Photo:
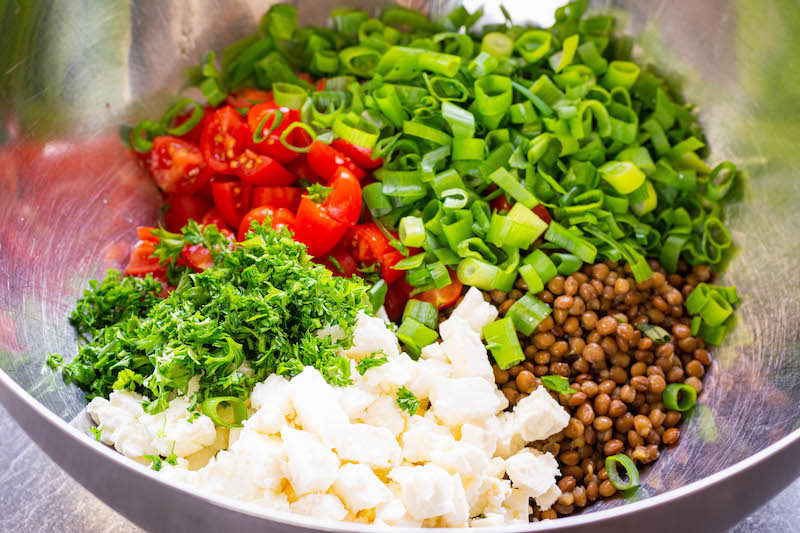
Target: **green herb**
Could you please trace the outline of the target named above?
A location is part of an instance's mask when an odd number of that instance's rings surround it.
[[[401,410],[407,411],[410,415],[414,415],[419,407],[419,399],[410,391],[404,386],[397,391],[397,403]]]
[[[330,195],[334,188],[329,187],[316,183],[310,185],[307,189],[307,194],[308,198],[316,203],[321,203]]]
[[[563,376],[557,375],[547,375],[540,377],[545,387],[560,394],[572,394],[578,391],[569,386],[569,380]]]
[[[665,344],[671,340],[671,336],[665,329],[655,325],[647,323],[639,323],[635,327],[640,330],[656,344]]]
[[[101,439],[102,432],[103,428],[102,424],[101,426],[97,426],[87,427],[87,429],[91,432],[95,439],[98,443]]]
[[[382,365],[388,362],[387,356],[381,352],[376,352],[367,357],[360,360],[356,367],[358,373],[363,376],[369,368],[374,368]]]
[[[143,458],[147,460],[151,463],[150,467],[156,471],[160,471],[163,466],[162,458],[157,455],[143,455]]]
[[[49,353],[46,360],[47,364],[51,369],[56,370],[63,365],[63,357],[61,354],[57,354]]]
[[[294,241],[288,233],[256,224],[248,239],[232,247],[213,225],[202,230],[195,224],[188,224],[180,234],[159,231],[161,240],[156,248],[162,260],[175,262],[182,245],[203,243],[211,252],[215,267],[200,273],[183,273],[175,290],[164,300],[155,297],[156,285],[152,279],[122,278],[114,271],[102,284],[92,283],[94,290],[86,292],[75,313],[84,329],[94,333],[93,341],[80,347],[76,359],[64,367],[64,378],[86,389],[88,398],[108,395],[115,387],[133,390],[153,398],[146,410],[154,414],[165,409],[172,395],[185,393],[192,376],[201,375],[198,401],[225,396],[245,400],[253,386],[274,372],[291,377],[308,365],[317,368],[332,385],[350,384],[349,359],[339,354],[349,341],[334,341],[329,337],[319,337],[313,332],[325,326],[339,325],[349,339],[359,310],[369,307],[365,286],[360,280],[333,277],[328,270],[311,262],[303,245]],[[237,369],[247,359],[254,373],[249,378]]]

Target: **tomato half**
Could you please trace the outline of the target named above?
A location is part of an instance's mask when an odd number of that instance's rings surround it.
[[[211,187],[215,206],[222,218],[230,228],[238,228],[241,221],[244,216],[250,209],[251,204],[252,186],[248,184],[237,181],[218,181],[212,183]]]
[[[343,166],[353,173],[359,181],[363,179],[366,174],[363,170],[356,165],[350,158],[328,145],[319,141],[315,141],[311,146],[307,155],[308,163],[317,175],[327,181],[332,179],[338,167]]]
[[[285,208],[296,213],[303,190],[297,187],[281,186],[271,186],[269,187],[254,187],[252,197],[252,207],[257,207],[267,205],[278,208]]]
[[[454,304],[461,295],[463,285],[458,279],[455,272],[451,270],[450,272],[451,284],[441,289],[433,289],[417,294],[413,298],[433,304],[440,310],[448,307]]]
[[[235,108],[248,108],[263,101],[270,101],[273,99],[273,95],[272,91],[264,91],[259,89],[247,88],[232,91],[226,98],[226,104]]]
[[[253,185],[290,185],[297,181],[297,177],[289,171],[274,159],[268,156],[255,153],[247,148],[239,157],[237,161],[238,165],[236,174],[244,181]]]
[[[405,257],[400,251],[394,250],[383,255],[380,260],[381,270],[381,276],[387,284],[393,283],[405,276],[405,271],[401,270],[397,270],[392,267]]]
[[[192,193],[201,190],[209,181],[213,172],[206,164],[199,148],[191,142],[176,137],[166,136],[161,136],[154,139],[152,152],[149,162],[151,175],[159,188],[166,194],[179,193]]]
[[[165,226],[168,231],[177,232],[191,219],[199,221],[204,214],[212,207],[210,200],[204,196],[187,194],[173,194],[166,197],[167,210],[165,214]]]
[[[149,273],[153,274],[163,272],[163,268],[161,266],[158,258],[151,256],[156,244],[152,241],[146,241],[140,240],[135,244],[130,257],[129,262],[125,270],[126,275],[144,276]]]
[[[330,185],[333,189],[323,203],[323,207],[331,217],[346,225],[351,227],[355,225],[359,220],[362,208],[362,193],[360,184],[358,180],[346,167],[339,167],[334,174]]]
[[[252,222],[257,222],[261,223],[268,218],[270,218],[270,224],[272,228],[276,230],[284,228],[290,231],[294,231],[296,221],[295,216],[292,212],[284,208],[277,208],[270,206],[261,206],[253,209],[244,216],[239,227],[238,236],[239,241],[244,240],[246,234],[250,229]]]
[[[331,144],[332,147],[351,159],[358,167],[368,170],[372,170],[379,167],[384,163],[382,158],[372,159],[373,148],[365,148],[351,143],[342,139],[335,139]]]
[[[335,247],[347,230],[347,226],[330,216],[324,208],[304,195],[301,199],[297,213],[295,229],[295,240],[307,245],[309,255],[318,257],[322,256]]]
[[[374,222],[364,223],[353,228],[351,241],[349,245],[353,252],[354,259],[361,263],[373,263],[379,261],[379,259],[394,249],[390,244],[388,239],[380,230]]]
[[[247,122],[251,131],[255,131],[261,123],[265,116],[272,113],[273,117],[268,119],[262,127],[262,133],[268,131],[275,119],[275,113],[278,109],[283,115],[280,124],[262,141],[254,145],[254,151],[271,157],[284,165],[290,163],[298,158],[299,153],[290,149],[280,142],[281,135],[292,122],[300,121],[300,111],[282,107],[270,101],[257,104],[248,111]],[[304,131],[300,129],[296,129],[289,134],[287,141],[292,143],[296,133]]]
[[[203,132],[201,140],[201,150],[206,164],[216,172],[232,175],[238,175],[238,169],[242,164],[241,157],[252,143],[252,133],[248,128],[240,114],[230,106],[226,106],[215,111],[209,120]]]

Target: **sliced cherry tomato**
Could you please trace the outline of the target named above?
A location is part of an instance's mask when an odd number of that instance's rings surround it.
[[[326,255],[322,257],[314,259],[314,262],[324,266],[330,270],[334,276],[351,278],[354,274],[360,276],[358,265],[351,255],[339,245]]]
[[[364,223],[353,228],[351,242],[348,244],[353,251],[353,255],[357,262],[364,263],[374,263],[379,261],[381,257],[394,250],[390,244],[388,239],[380,230],[374,222]]]
[[[389,285],[386,297],[384,301],[384,308],[390,320],[394,322],[399,322],[402,316],[412,288],[403,278]]]
[[[280,142],[280,137],[290,124],[300,120],[300,111],[278,106],[275,102],[270,101],[255,105],[248,111],[247,122],[250,130],[255,131],[267,114],[280,110],[283,115],[280,124],[262,141],[254,145],[255,151],[273,158],[284,165],[290,163],[298,158],[299,153],[290,149]],[[263,126],[262,133],[268,131],[274,122],[275,116],[269,118]],[[296,129],[289,134],[288,140],[291,144],[295,142],[294,138],[299,131],[304,133],[302,129]]]
[[[212,225],[216,225],[219,231],[225,230],[230,231],[228,228],[226,223],[220,213],[215,207],[206,212],[203,216],[200,221],[201,226]]]
[[[212,183],[212,194],[216,208],[228,227],[234,228],[238,228],[241,221],[244,216],[250,209],[251,204],[252,186],[248,184],[237,181],[218,181]]]
[[[358,180],[346,167],[339,167],[334,175],[330,185],[333,189],[323,203],[323,207],[331,217],[351,227],[357,223],[361,213],[362,207],[362,196],[361,187]]]
[[[278,208],[285,208],[296,213],[303,191],[299,187],[279,186],[273,186],[269,187],[257,187],[253,188],[252,203],[253,208],[266,205]]]
[[[253,185],[272,185],[276,186],[285,185],[290,185],[297,181],[297,177],[289,171],[274,159],[268,156],[258,154],[247,148],[238,158],[238,166],[236,174],[244,181]]]
[[[261,102],[274,100],[272,91],[264,91],[259,89],[247,88],[239,89],[231,92],[226,99],[226,104],[235,108],[248,108]]]
[[[152,153],[150,159],[150,172],[158,187],[166,194],[179,193],[192,193],[201,190],[209,181],[213,172],[206,164],[199,148],[190,142],[176,137],[162,136],[154,139]]]
[[[149,273],[153,274],[163,272],[163,270],[158,258],[151,255],[154,250],[155,243],[151,241],[146,241],[140,240],[135,245],[131,253],[130,259],[125,271],[125,275],[131,275],[142,276]]]
[[[384,163],[382,158],[372,159],[373,148],[365,148],[351,143],[342,139],[335,139],[330,145],[352,160],[360,168],[368,170],[372,170],[379,167]]]
[[[181,259],[187,264],[192,267],[197,271],[202,271],[213,266],[213,259],[209,250],[203,244],[186,244],[181,252]],[[229,241],[234,242],[234,236],[232,232],[226,228],[218,228],[221,232]]]
[[[148,241],[156,243],[158,242],[158,238],[153,235],[152,231],[159,229],[154,227],[138,227],[136,229],[139,240],[144,241]]]
[[[316,174],[309,164],[306,158],[304,157],[298,159],[286,167],[286,168],[301,180],[305,180],[311,183],[327,183],[327,181]]]
[[[417,294],[413,298],[433,304],[440,310],[448,307],[454,304],[461,295],[463,285],[458,279],[454,271],[450,271],[451,284],[441,289],[433,289]]]
[[[404,277],[406,271],[391,268],[404,258],[401,252],[395,250],[383,255],[380,260],[381,268],[381,276],[387,284],[391,284]]]
[[[552,218],[546,207],[540,203],[533,207],[532,210],[539,218],[549,225],[552,220]]]
[[[308,163],[317,175],[327,181],[332,179],[338,167],[344,166],[353,173],[359,181],[363,179],[366,174],[363,170],[356,165],[350,158],[328,145],[319,141],[315,141],[312,145],[307,155]]]
[[[287,209],[268,206],[259,206],[248,212],[243,218],[239,227],[238,236],[239,241],[244,240],[246,234],[250,229],[252,222],[257,222],[261,223],[269,217],[271,221],[271,227],[277,230],[283,228],[293,231],[296,222],[295,215]]]
[[[511,207],[511,204],[508,198],[505,194],[502,194],[493,200],[492,199],[491,205],[492,209],[498,211],[498,212],[503,211],[509,211]]]
[[[174,194],[167,196],[166,201],[168,206],[165,216],[165,225],[167,230],[173,232],[178,232],[191,219],[199,221],[204,214],[212,207],[211,201],[204,196],[187,194]]]
[[[199,123],[194,126],[189,132],[179,137],[185,140],[191,142],[197,146],[200,146],[203,131],[210,118],[213,114],[215,110],[212,106],[205,106],[203,116]],[[192,111],[180,114],[174,121],[173,127],[179,126],[186,122],[192,115]]]
[[[322,256],[336,246],[347,230],[347,226],[330,216],[324,208],[307,197],[303,195],[298,209],[295,228],[295,239],[307,245],[309,254],[316,257]]]
[[[229,105],[216,110],[206,125],[201,138],[201,150],[207,165],[217,172],[232,175],[238,175],[238,168],[243,163],[240,159],[243,154],[252,144],[252,134],[240,114]]]

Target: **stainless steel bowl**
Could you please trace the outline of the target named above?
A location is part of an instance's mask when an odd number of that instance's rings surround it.
[[[269,1],[155,0],[88,2],[0,1],[0,123],[0,399],[25,430],[69,474],[126,517],[151,531],[357,530],[364,526],[321,523],[304,517],[280,518],[188,492],[163,483],[151,472],[89,438],[80,414],[85,404],[81,391],[67,386],[44,364],[47,352],[75,353],[76,337],[67,322],[68,313],[87,281],[124,262],[136,225],[153,222],[159,206],[158,194],[117,138],[116,125],[158,112],[181,84],[185,67],[197,62],[207,48],[217,49],[252,30]],[[629,1],[593,5],[619,14],[638,40],[638,54],[658,65],[698,107],[714,160],[732,159],[750,176],[741,201],[729,209],[730,228],[741,249],[722,281],[737,284],[744,298],[735,334],[714,355],[715,360],[698,407],[682,428],[681,442],[644,473],[642,487],[635,495],[598,504],[578,516],[508,529],[599,533],[626,530],[645,523],[652,531],[720,531],[760,505],[800,474],[800,418],[797,407],[800,396],[800,277],[795,273],[800,255],[800,151],[796,144],[800,136],[800,13],[794,1],[709,0]],[[516,19],[549,25],[556,1],[504,0]],[[335,1],[297,0],[304,21],[321,24]],[[403,0],[402,4],[436,13],[454,6],[421,0]],[[498,3],[491,3],[486,19],[500,20]],[[380,2],[346,2],[375,10]],[[469,9],[485,2],[467,0]]]

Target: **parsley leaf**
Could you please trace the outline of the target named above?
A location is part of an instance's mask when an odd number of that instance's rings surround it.
[[[163,466],[162,457],[155,455],[143,455],[143,458],[151,462],[151,468],[155,471],[160,471]]]
[[[381,352],[376,352],[367,357],[363,358],[356,366],[356,369],[359,374],[363,376],[368,369],[380,366],[388,362],[387,356]]]
[[[369,307],[366,285],[359,279],[335,277],[325,268],[314,264],[302,244],[295,242],[287,232],[273,230],[267,225],[255,224],[245,241],[233,245],[213,225],[202,228],[192,221],[177,234],[158,229],[156,251],[162,261],[177,264],[177,256],[185,244],[201,244],[210,250],[215,266],[199,273],[185,272],[169,297],[158,298],[162,285],[150,277],[144,279],[123,277],[113,270],[102,283],[93,282],[73,313],[75,326],[93,336],[91,341],[81,346],[75,360],[64,366],[64,381],[74,382],[87,391],[87,398],[106,396],[116,388],[133,390],[151,398],[146,410],[153,415],[167,408],[170,398],[186,393],[191,377],[202,375],[196,401],[217,396],[232,396],[246,400],[253,386],[274,372],[291,378],[307,366],[315,366],[332,385],[346,385],[351,382],[349,361],[340,351],[349,347],[349,340],[335,340],[314,334],[321,327],[336,325],[345,331],[345,338],[350,340],[358,312]],[[246,360],[253,372],[247,376],[239,369]]]
[[[100,441],[101,439],[102,431],[103,427],[102,425],[98,427],[87,427],[87,428],[93,435],[95,439],[95,440]]]
[[[411,415],[415,414],[419,407],[420,401],[415,395],[404,386],[397,391],[397,403],[400,408],[407,411]]]
[[[51,369],[56,370],[63,365],[63,356],[60,354],[49,353],[46,360],[47,364]]]
[[[569,386],[569,380],[563,376],[557,375],[546,375],[541,377],[542,382],[546,388],[562,394],[572,394],[578,391]]]
[[[307,197],[316,203],[321,203],[333,192],[333,188],[314,183],[307,187]]]

